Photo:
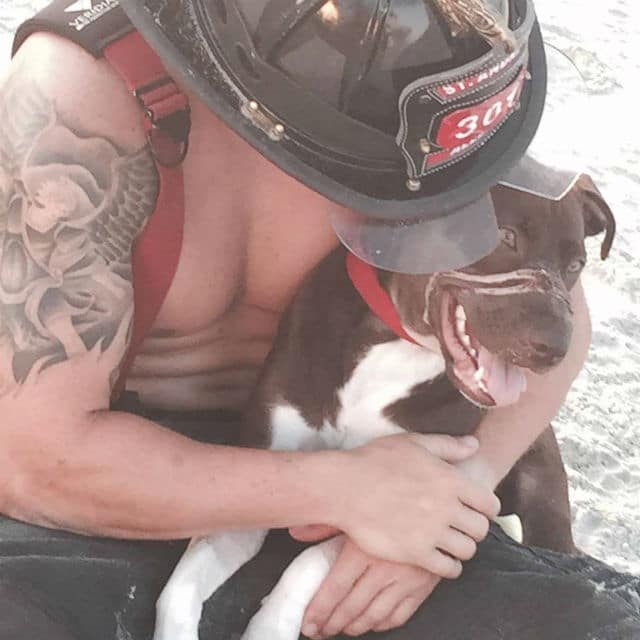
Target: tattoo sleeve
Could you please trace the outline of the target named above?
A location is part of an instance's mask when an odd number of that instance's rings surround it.
[[[86,352],[103,354],[109,350],[119,350],[118,362],[126,350],[133,309],[131,259],[132,245],[153,211],[157,197],[158,179],[154,162],[148,148],[128,155],[107,139],[81,134],[60,120],[52,102],[32,83],[14,78],[1,89],[0,98],[0,397],[28,380],[35,380],[42,371]]]

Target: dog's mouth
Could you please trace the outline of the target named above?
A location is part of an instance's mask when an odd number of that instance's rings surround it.
[[[472,402],[484,408],[506,406],[516,403],[525,391],[527,385],[524,369],[491,352],[480,343],[470,330],[464,308],[454,295],[448,291],[443,291],[440,300],[440,340],[448,366],[448,370],[461,392]]]

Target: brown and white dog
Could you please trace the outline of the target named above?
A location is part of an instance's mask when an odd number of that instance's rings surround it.
[[[398,327],[394,333],[372,310],[354,286],[373,273],[353,262],[347,271],[344,250],[336,250],[312,272],[289,308],[255,391],[243,426],[242,445],[287,450],[358,447],[377,437],[410,431],[459,435],[472,433],[488,408],[515,403],[526,388],[525,368],[540,373],[558,364],[567,353],[573,328],[569,292],[586,264],[585,237],[607,231],[600,256],[607,258],[615,232],[615,218],[590,178],[584,175],[564,199],[556,203],[499,186],[492,191],[501,234],[500,246],[488,257],[461,271],[420,276],[382,273],[373,276],[397,312]],[[158,600],[155,640],[197,640],[202,603],[260,549],[267,531],[223,533],[192,541]],[[573,552],[566,474],[551,426],[509,474],[498,490],[504,512],[520,514],[526,544]],[[344,539],[338,537],[307,549],[292,562],[245,632],[244,640],[297,640],[305,609],[335,560]]]

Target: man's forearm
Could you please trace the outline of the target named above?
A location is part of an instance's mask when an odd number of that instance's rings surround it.
[[[65,443],[57,442],[55,437],[40,436],[38,449],[23,453],[23,465],[15,465],[17,480],[4,508],[6,514],[25,521],[87,534],[139,539],[166,539],[191,537],[227,528],[266,528],[308,524],[326,520],[328,516],[319,491],[324,471],[331,476],[329,452],[309,453],[288,453],[215,446],[198,443],[134,415],[106,411],[98,413],[76,428],[65,430]]]
[[[568,354],[559,366],[543,375],[528,374],[528,390],[516,405],[490,411],[477,429],[476,434],[480,442],[480,448],[477,456],[460,466],[484,484],[495,488],[555,417],[560,409],[573,382],[584,364],[591,340],[591,325],[583,288],[579,282],[572,291],[572,301],[574,312],[574,330],[571,344]]]

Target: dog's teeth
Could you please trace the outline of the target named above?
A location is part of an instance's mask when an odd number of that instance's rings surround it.
[[[461,340],[464,346],[470,349],[471,347],[471,341],[470,337],[466,334],[464,334],[463,336],[462,334]]]
[[[458,304],[456,308],[455,313],[456,318],[459,320],[465,320],[466,322],[466,314],[462,305]]]
[[[482,383],[486,371],[484,367],[480,367],[474,374],[474,378],[478,383]]]
[[[473,358],[477,358],[478,357],[478,353],[476,349],[472,348],[470,349],[470,353]]]
[[[460,336],[464,336],[466,333],[466,321],[463,319],[457,318],[456,323],[457,329]]]
[[[487,394],[490,395],[489,389],[488,388],[486,384],[483,380],[480,380],[478,384],[480,389]]]

